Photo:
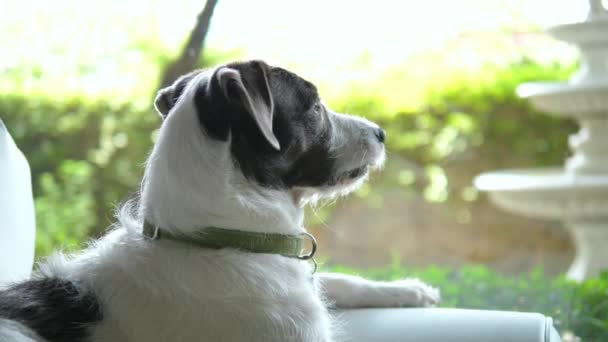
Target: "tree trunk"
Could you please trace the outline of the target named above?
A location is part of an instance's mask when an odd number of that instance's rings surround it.
[[[212,15],[218,0],[207,0],[202,11],[198,16],[197,21],[191,32],[188,40],[178,59],[168,65],[163,72],[158,89],[161,89],[170,85],[180,76],[191,71],[195,68],[204,48],[205,39],[209,29]]]

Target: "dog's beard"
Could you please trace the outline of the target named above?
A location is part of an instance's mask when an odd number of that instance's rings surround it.
[[[297,200],[301,205],[316,205],[322,202],[329,202],[335,199],[349,194],[359,188],[367,179],[369,175],[369,172],[366,173],[356,178],[347,180],[337,184],[331,185],[324,185],[316,187],[297,188],[295,191]]]
[[[329,202],[338,198],[349,194],[361,187],[368,179],[371,172],[380,169],[384,166],[385,158],[384,150],[379,156],[372,161],[359,167],[336,173],[330,176],[327,182],[320,186],[299,188],[295,190],[296,196],[301,205],[316,205],[322,202]]]
[[[336,173],[338,174],[331,176],[327,183],[327,186],[334,187],[334,186],[341,187],[348,187],[351,183],[355,183],[361,178],[365,177],[369,173],[370,165],[364,165],[347,171]]]

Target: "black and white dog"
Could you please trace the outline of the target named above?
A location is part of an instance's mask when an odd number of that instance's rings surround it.
[[[208,226],[267,236],[303,236],[303,206],[320,199],[347,194],[364,182],[369,171],[382,165],[384,158],[384,131],[367,120],[333,112],[321,102],[314,85],[290,72],[255,60],[228,64],[212,69],[192,72],[159,93],[154,104],[164,120],[158,138],[147,163],[139,201],[126,203],[119,212],[117,227],[77,255],[55,254],[42,263],[31,280],[0,290],[0,341],[92,342],[215,341],[331,341],[339,339],[328,308],[415,306],[431,306],[439,301],[439,291],[415,279],[386,282],[369,281],[358,277],[335,274],[313,273],[311,263],[277,253],[262,253],[232,248],[207,248],[186,242],[189,236],[203,236]],[[142,230],[144,220],[170,236],[182,236],[184,240],[148,238]]]

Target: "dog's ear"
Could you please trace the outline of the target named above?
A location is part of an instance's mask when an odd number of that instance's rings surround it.
[[[262,135],[275,150],[280,151],[280,145],[272,130],[274,105],[268,79],[268,66],[262,62],[254,61],[235,68],[227,66],[221,68],[216,71],[216,75],[217,83],[226,99],[244,110],[253,120]]]
[[[173,92],[173,86],[169,86],[158,91],[156,97],[154,101],[154,106],[157,111],[164,120],[175,103],[172,96]]]
[[[178,78],[173,84],[158,91],[156,97],[154,101],[154,106],[157,111],[161,116],[164,120],[166,118],[170,111],[175,105],[179,99],[188,84],[195,76],[201,72],[201,70],[196,70]]]

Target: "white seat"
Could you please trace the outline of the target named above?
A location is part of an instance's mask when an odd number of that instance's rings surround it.
[[[24,156],[15,144],[3,122],[0,119],[0,284],[28,278],[31,272],[34,260],[35,238],[35,215],[29,164]]]
[[[469,310],[457,309],[427,308],[390,308],[388,309],[361,309],[347,310],[338,312],[341,318],[343,335],[341,340],[352,342],[396,342],[401,341],[450,342],[560,342],[560,338],[553,326],[551,318],[537,313],[528,313],[501,311]]]

